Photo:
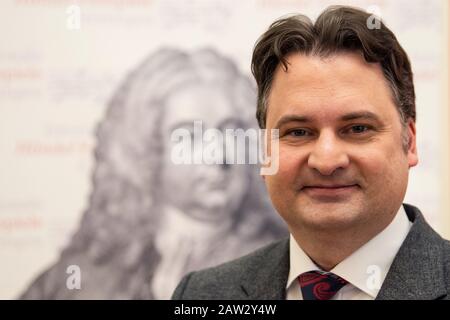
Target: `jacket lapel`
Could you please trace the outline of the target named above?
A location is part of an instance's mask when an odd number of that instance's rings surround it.
[[[419,210],[415,207],[405,204],[404,206],[409,218],[413,223],[412,227],[393,262],[380,290],[376,298],[378,300],[408,300],[412,299],[417,300],[427,300],[443,298],[447,295],[445,284],[444,260],[442,246],[443,240],[427,223]]]

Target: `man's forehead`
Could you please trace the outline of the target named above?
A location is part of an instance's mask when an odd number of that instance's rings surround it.
[[[185,88],[168,98],[164,106],[165,110],[164,114],[163,125],[169,127],[181,125],[185,123],[193,123],[193,121],[201,121],[210,123],[215,125],[227,119],[237,117],[236,107],[223,88],[204,85],[198,85]]]
[[[375,115],[380,119],[388,115],[392,115],[387,108],[392,108],[392,111],[395,111],[395,105],[388,99],[385,101],[379,97],[370,97],[366,94],[358,92],[353,94],[340,92],[342,93],[336,96],[323,94],[315,95],[308,95],[297,92],[294,97],[286,97],[281,101],[269,104],[268,109],[268,115],[272,120],[277,119],[285,115],[298,115],[303,117],[309,121],[328,120],[341,120],[350,119],[353,114],[370,114]]]
[[[385,113],[391,114],[395,110],[395,106],[390,89],[386,81],[379,65],[366,63],[358,54],[346,53],[324,58],[299,54],[288,56],[288,70],[277,69],[269,96],[268,103],[268,121],[270,117],[272,124],[284,115],[289,114],[296,114],[311,118],[316,117],[332,119],[339,119],[347,113],[364,111],[378,114],[381,119]]]
[[[383,81],[385,85],[387,84],[384,77],[380,63],[367,63],[359,53],[347,52],[333,54],[325,57],[322,57],[311,54],[307,55],[300,53],[288,55],[286,60],[287,64],[287,70],[281,62],[276,69],[271,89],[275,90],[279,87],[289,90],[298,87],[303,87],[309,90],[319,92],[322,90],[337,90],[341,86],[346,84],[363,88],[369,82]],[[340,94],[338,90],[335,94]]]

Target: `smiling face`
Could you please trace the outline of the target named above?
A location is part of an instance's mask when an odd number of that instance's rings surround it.
[[[190,131],[193,139],[202,139],[202,136],[194,136],[194,121],[201,120],[203,133],[207,130],[214,128],[223,132],[227,129],[234,129],[242,126],[238,110],[229,97],[230,93],[219,85],[198,83],[185,87],[168,98],[165,104],[164,119],[161,125],[163,129],[163,138],[167,143],[164,154],[161,175],[161,186],[166,203],[174,206],[186,214],[199,220],[216,222],[225,219],[232,219],[232,214],[236,211],[244,196],[248,181],[247,169],[244,165],[212,164],[176,164],[171,160],[170,137],[174,130],[182,128]],[[202,152],[202,149],[198,148],[197,152]],[[207,147],[204,141],[203,146]]]
[[[378,64],[368,64],[358,53],[343,53],[324,58],[296,53],[288,57],[288,72],[278,65],[269,95],[266,123],[267,129],[279,128],[279,170],[276,175],[264,177],[273,205],[292,229],[340,231],[371,226],[381,231],[390,222],[401,205],[407,188],[409,167],[416,165],[418,160],[415,145],[415,125],[411,120],[404,129],[389,87]],[[402,133],[409,134],[410,142],[406,150],[402,146]]]

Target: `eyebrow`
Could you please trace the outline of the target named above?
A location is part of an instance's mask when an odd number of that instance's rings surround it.
[[[360,120],[358,119],[371,120],[381,122],[380,118],[374,113],[369,111],[358,111],[352,112],[341,116],[339,120],[341,121]],[[279,128],[283,125],[290,122],[300,122],[305,123],[314,121],[312,118],[306,116],[294,115],[285,115],[278,120],[274,128]]]
[[[278,129],[283,125],[290,122],[302,122],[304,123],[313,121],[311,119],[311,118],[305,116],[293,115],[285,115],[278,120],[275,126],[276,129]]]
[[[342,121],[346,121],[359,119],[372,120],[376,121],[381,122],[381,119],[375,113],[368,111],[360,111],[358,112],[354,112],[344,115],[340,118]]]

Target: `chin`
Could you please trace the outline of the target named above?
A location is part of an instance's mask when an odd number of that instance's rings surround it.
[[[351,207],[347,205],[339,204],[326,203],[322,205],[316,205],[309,207],[303,207],[301,211],[297,212],[297,216],[301,224],[310,229],[323,230],[342,230],[352,228],[358,225],[363,220],[360,208]]]

